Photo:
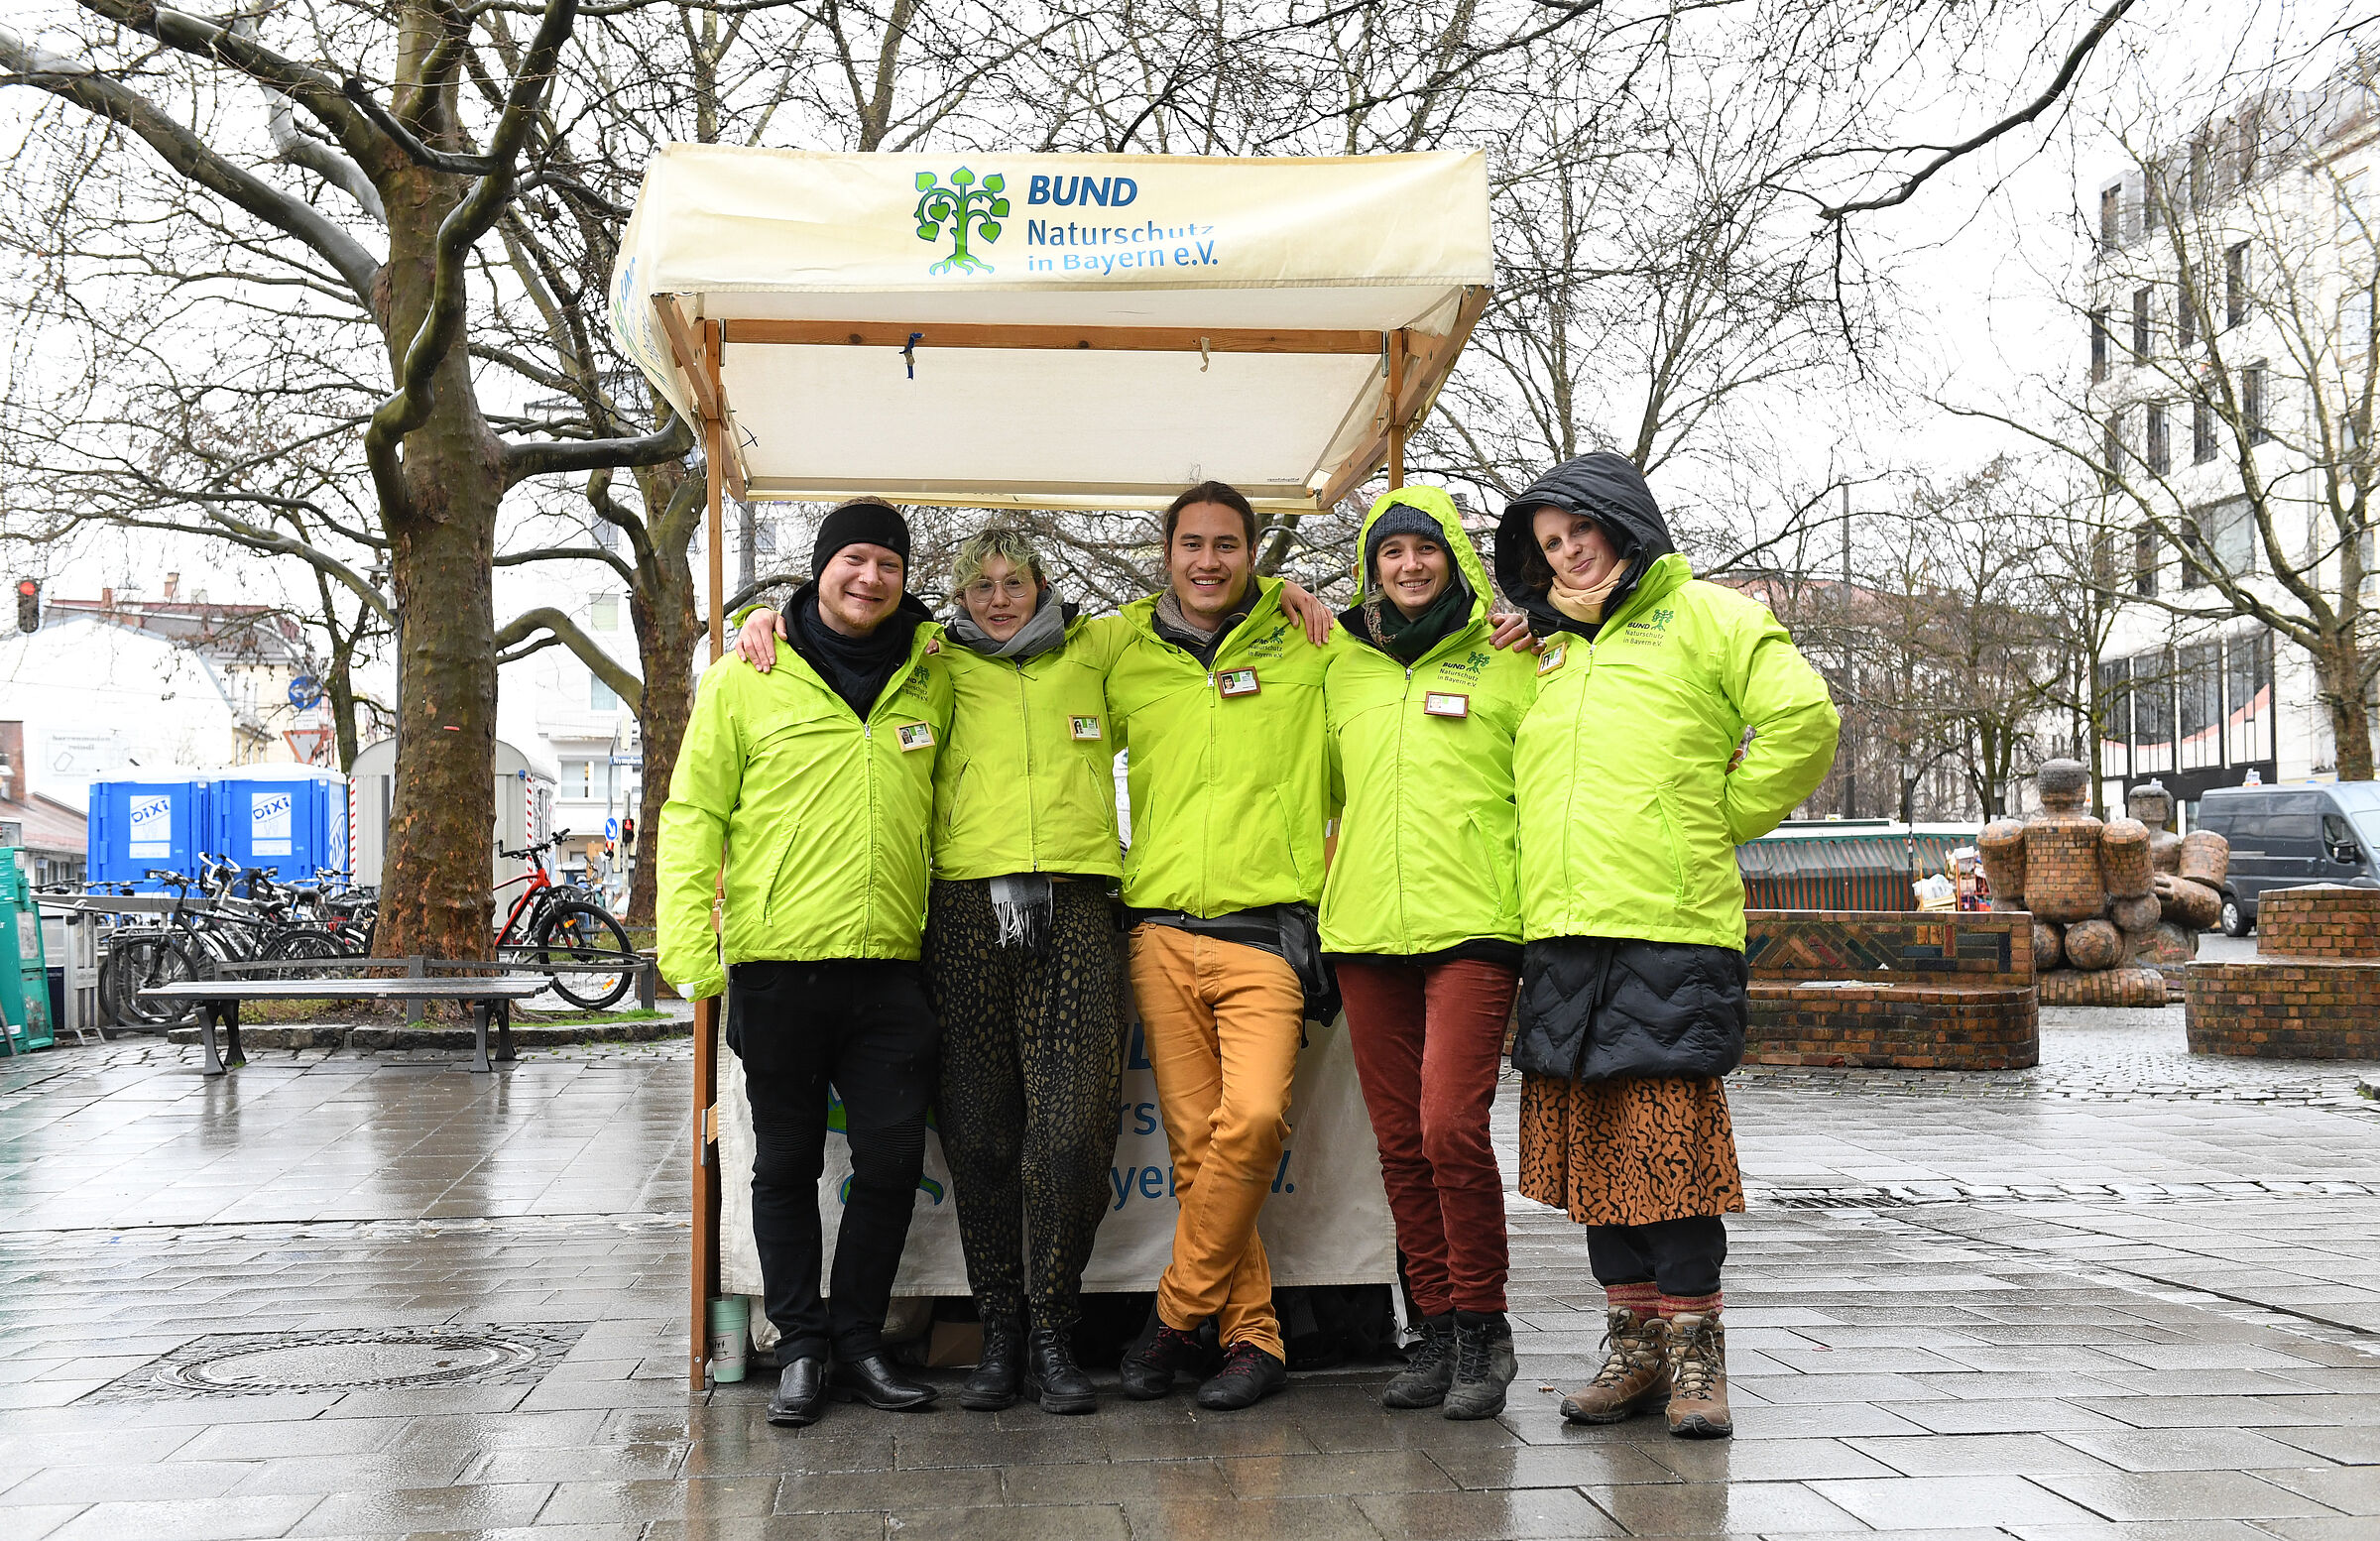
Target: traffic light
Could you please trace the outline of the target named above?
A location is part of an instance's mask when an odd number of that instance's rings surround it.
[[[39,600],[41,585],[40,580],[33,578],[22,578],[16,583],[19,633],[30,634],[38,629],[40,614]]]
[[[635,854],[636,836],[636,822],[633,816],[623,818],[621,825],[620,843],[631,856]]]

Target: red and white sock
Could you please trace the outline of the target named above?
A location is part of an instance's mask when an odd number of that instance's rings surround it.
[[[1723,1308],[1724,1291],[1715,1291],[1707,1295],[1683,1296],[1659,1294],[1658,1313],[1666,1319],[1684,1315],[1693,1315],[1707,1318],[1719,1316]]]
[[[1615,1307],[1624,1307],[1641,1318],[1660,1314],[1662,1297],[1656,1283],[1646,1281],[1638,1283],[1606,1285],[1605,1290],[1608,1304]]]

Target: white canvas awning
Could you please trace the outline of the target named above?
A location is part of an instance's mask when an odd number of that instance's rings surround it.
[[[726,419],[729,486],[746,498],[830,500],[867,492],[909,503],[1090,508],[1157,506],[1197,479],[1225,479],[1270,511],[1314,510],[1338,499],[1401,449],[1403,430],[1428,408],[1486,299],[1492,277],[1485,157],[1476,153],[1326,159],[977,155],[836,155],[675,145],[652,162],[613,276],[612,320],[622,346],[689,420]]]

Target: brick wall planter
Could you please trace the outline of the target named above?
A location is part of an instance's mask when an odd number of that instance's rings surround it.
[[[2033,984],[2031,916],[2021,912],[1895,913],[1836,911],[1751,911],[1747,913],[1747,960],[1752,974],[1746,1063],[1883,1068],[1987,1070],[2030,1067],[2039,1057],[2037,995]]]
[[[2186,1006],[2189,1048],[2196,1053],[2274,1058],[2380,1060],[2380,890],[2312,886],[2263,893],[2258,904],[2259,957],[2252,961],[2191,963],[2188,968]]]

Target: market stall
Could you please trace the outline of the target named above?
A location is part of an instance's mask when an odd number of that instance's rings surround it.
[[[1404,436],[1435,399],[1486,301],[1492,277],[1485,158],[1477,154],[1268,160],[1050,155],[837,155],[671,145],[651,164],[612,278],[612,321],[621,345],[683,415],[702,424],[708,469],[712,655],[721,651],[721,499],[830,501],[868,493],[907,504],[1103,511],[1160,508],[1187,484],[1212,477],[1238,485],[1268,520],[1326,510],[1383,467],[1401,483]],[[1293,1127],[1329,1135],[1301,1204],[1265,1222],[1280,1282],[1352,1282],[1392,1277],[1392,1245],[1373,1152],[1340,1032],[1302,1060]],[[704,1380],[704,1302],[720,1287],[721,1111],[715,1002],[697,1010],[690,1381]],[[947,1292],[947,1207],[921,1192],[902,1288]],[[1094,1287],[1152,1288],[1151,1225],[1124,1223],[1093,1263]],[[1134,1203],[1170,1210],[1129,1112],[1121,1121],[1117,1173],[1132,1172],[1111,1230]],[[1369,1254],[1348,1242],[1365,1206],[1375,1206]]]

